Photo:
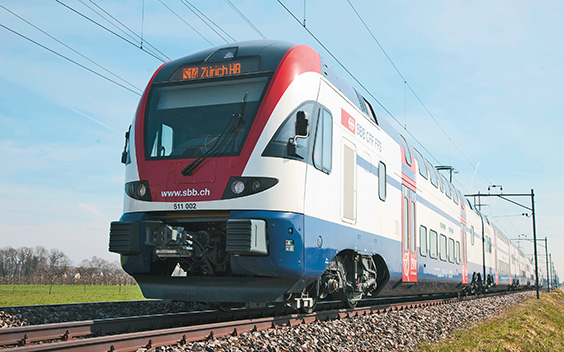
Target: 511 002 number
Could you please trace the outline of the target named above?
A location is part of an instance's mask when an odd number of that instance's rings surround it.
[[[196,203],[174,203],[174,210],[195,210],[196,208]]]

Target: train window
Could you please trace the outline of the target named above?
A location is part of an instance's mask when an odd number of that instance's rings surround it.
[[[384,201],[386,200],[387,190],[387,181],[386,166],[383,162],[379,162],[378,171],[378,183],[379,181],[378,190],[380,200]]]
[[[295,156],[288,154],[288,145],[289,139],[294,137],[295,135],[296,116],[298,111],[303,111],[310,117],[314,116],[314,112],[315,102],[308,101],[302,104],[291,112],[284,122],[280,126],[267,146],[261,156],[268,156],[286,158],[291,159],[302,160]],[[297,143],[299,148],[308,151],[310,138],[298,138]]]
[[[173,128],[165,124],[162,124],[160,129],[157,131],[150,156],[153,157],[161,157],[168,156],[171,154],[173,147]]]
[[[365,99],[364,98],[357,90],[353,88],[353,89],[356,94],[358,100],[358,104],[354,104],[357,105],[366,115],[370,115],[369,114],[367,107],[365,103]]]
[[[404,252],[405,252],[409,251],[409,201],[407,197],[404,197],[403,200],[403,232]]]
[[[454,202],[458,205],[459,203],[458,190],[453,186],[452,185],[453,191],[453,198]]]
[[[442,190],[444,186],[445,191],[445,195],[449,198],[452,198],[452,195],[449,182],[446,179],[443,175],[440,175],[441,183],[441,190]]]
[[[370,115],[376,124],[378,124],[378,121],[373,109],[370,103],[364,98],[363,98],[365,103],[368,108],[369,115]]]
[[[491,238],[488,238],[488,246],[490,250],[490,254],[491,253],[493,248],[492,243],[493,243]]]
[[[330,174],[332,166],[332,134],[333,122],[331,113],[325,109],[321,109],[319,115],[313,153],[313,163],[316,168],[327,174]]]
[[[471,245],[473,246],[475,245],[474,230],[474,226],[471,226],[470,230],[471,234]]]
[[[460,258],[461,260],[460,251],[460,242],[458,241],[456,241],[456,245],[455,258],[456,264],[460,264]]]
[[[145,158],[150,159],[177,158],[187,159],[199,157],[205,154],[210,155],[234,156],[240,154],[260,104],[261,98],[268,82],[268,77],[249,78],[176,84],[159,85],[152,88],[148,99],[145,117]],[[163,129],[165,125],[171,129],[168,133]]]
[[[416,252],[416,229],[415,208],[415,204],[412,200],[411,205],[411,237],[412,235],[411,244],[411,252],[415,254]]]
[[[448,261],[452,263],[454,263],[454,241],[452,238],[448,238]]]
[[[420,242],[419,240],[420,246],[420,254],[423,256],[427,256],[428,249],[427,246],[427,228],[421,225],[420,228]]]
[[[405,161],[410,167],[412,164],[412,160],[409,146],[408,144],[402,135],[400,135],[400,141],[403,148],[405,152]]]
[[[429,172],[431,182],[437,189],[439,184],[437,178],[435,171],[435,169],[430,163],[428,160],[424,159],[424,161],[426,164],[427,168]]]
[[[490,237],[486,237],[486,251],[489,253],[493,252],[492,251],[492,245]]]
[[[437,171],[437,177],[439,181],[440,185],[440,189],[442,193],[445,193],[445,186],[444,184],[442,175],[440,175]]]
[[[445,261],[447,260],[447,243],[446,236],[442,234],[441,234],[439,238],[439,256],[440,260]]]
[[[436,259],[438,255],[438,235],[436,231],[430,229],[429,234],[429,256],[434,259]]]
[[[462,209],[465,209],[465,199],[460,192],[460,191],[457,190],[457,193],[461,202]]]
[[[428,179],[428,172],[424,159],[420,153],[420,152],[415,149],[414,150],[417,161],[420,175],[424,177],[426,179]]]

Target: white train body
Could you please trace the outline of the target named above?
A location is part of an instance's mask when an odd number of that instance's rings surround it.
[[[352,304],[369,294],[415,294],[454,291],[482,285],[489,276],[491,284],[505,287],[530,280],[530,262],[441,175],[380,116],[364,98],[329,68],[312,48],[279,42],[262,41],[233,44],[207,50],[166,64],[156,72],[142,97],[123,158],[126,165],[126,193],[122,220],[112,223],[109,250],[122,254],[122,267],[136,278],[147,297],[220,302],[263,302],[301,300],[307,304],[331,296]],[[222,109],[215,123],[201,111]],[[211,76],[191,76],[195,71],[212,71]],[[235,66],[240,72],[222,74]]]

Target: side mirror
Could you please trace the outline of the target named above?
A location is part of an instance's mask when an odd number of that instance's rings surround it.
[[[298,111],[296,115],[296,122],[295,129],[296,137],[298,136],[303,137],[307,137],[309,132],[309,120],[307,114],[303,111]]]
[[[296,113],[295,136],[289,140],[288,145],[288,155],[294,156],[299,158],[304,159],[306,155],[306,149],[300,148],[297,142],[299,138],[304,139],[309,136],[309,121],[308,114],[303,111],[299,111]]]
[[[129,146],[129,137],[131,129],[131,125],[128,130],[125,134],[125,142],[124,149],[121,156],[121,163],[126,164],[126,165],[130,163]]]

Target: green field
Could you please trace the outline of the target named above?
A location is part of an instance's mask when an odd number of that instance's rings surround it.
[[[140,289],[137,285],[131,286],[97,285],[54,285],[49,295],[50,285],[0,285],[0,307],[11,306],[51,304],[72,303],[96,302],[109,301],[136,300],[144,299]]]
[[[420,351],[430,351],[434,352],[451,351],[511,351],[518,352],[541,351],[564,351],[564,292],[560,289],[540,296],[540,300],[533,298],[506,309],[502,315],[475,326],[471,329],[454,333],[451,338],[436,344],[422,346]]]

